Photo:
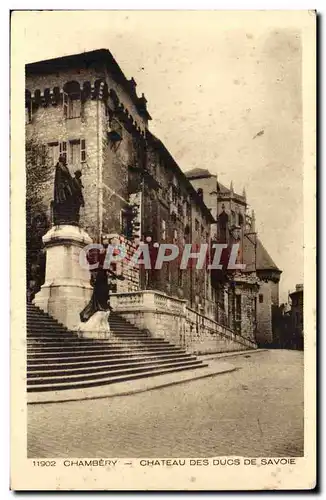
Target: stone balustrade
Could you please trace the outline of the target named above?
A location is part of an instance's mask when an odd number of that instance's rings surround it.
[[[145,329],[155,338],[164,338],[176,345],[181,346],[194,353],[224,352],[256,348],[256,344],[248,339],[242,337],[226,327],[188,307],[186,300],[171,297],[162,292],[153,290],[144,290],[142,291],[111,294],[110,301],[112,308],[132,324],[141,329]]]
[[[256,344],[250,340],[237,334],[232,330],[201,314],[194,310],[187,307],[186,310],[186,330],[185,334],[186,342],[186,347],[190,350],[197,353],[222,352],[233,351],[257,348]]]

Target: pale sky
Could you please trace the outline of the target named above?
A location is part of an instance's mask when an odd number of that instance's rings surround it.
[[[301,73],[301,45],[300,28],[294,15],[266,12],[191,12],[102,11],[97,12],[22,12],[17,14],[24,17],[24,39],[21,44],[25,61],[29,62],[102,48],[109,49],[128,78],[135,77],[139,96],[143,91],[148,101],[148,109],[153,119],[149,125],[150,130],[161,139],[184,171],[196,167],[209,169],[227,187],[232,179],[234,188],[240,194],[245,186],[249,203],[256,213],[256,227],[263,243],[279,268],[283,270],[280,285],[280,301],[287,301],[287,292],[303,281],[303,188]],[[254,138],[262,129],[264,133]]]

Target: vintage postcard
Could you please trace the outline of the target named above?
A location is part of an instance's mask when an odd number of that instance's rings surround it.
[[[13,11],[11,19],[11,403],[11,489],[20,490],[310,490],[316,486],[316,364],[315,284],[316,70],[316,11]]]

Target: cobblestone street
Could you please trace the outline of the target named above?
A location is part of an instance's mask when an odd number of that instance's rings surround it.
[[[133,395],[86,401],[32,405],[28,409],[28,457],[191,457],[203,457],[233,455],[253,456],[301,456],[303,452],[303,353],[298,351],[284,351],[277,350],[234,356],[228,360],[240,369],[232,372]]]

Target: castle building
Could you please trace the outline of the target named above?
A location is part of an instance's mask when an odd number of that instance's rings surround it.
[[[210,246],[210,226],[214,221],[213,216],[164,145],[148,129],[148,122],[151,118],[147,110],[145,96],[137,97],[135,79],[127,80],[110,52],[106,50],[98,50],[81,54],[33,63],[26,65],[26,140],[33,138],[46,147],[53,168],[47,182],[38,186],[43,202],[43,211],[50,224],[53,189],[54,170],[60,154],[65,156],[71,173],[81,169],[84,188],[85,206],[81,214],[81,223],[93,240],[99,243],[104,235],[121,235],[129,240],[150,238],[151,243],[177,244],[182,249],[185,243],[199,244],[204,242]],[[190,265],[184,270],[180,269],[179,259],[164,264],[162,270],[141,270],[139,278],[132,277],[125,283],[118,283],[118,290],[135,290],[139,287],[159,290],[188,301],[189,305],[197,310],[214,316],[214,304],[211,297],[210,274],[206,269],[196,269]],[[128,208],[132,202],[138,206],[139,233],[128,234]]]
[[[85,203],[81,211],[80,223],[94,242],[100,243],[103,239],[116,237],[125,242],[131,255],[142,240],[148,243],[154,256],[156,244],[176,245],[182,254],[185,244],[190,244],[194,254],[206,244],[210,263],[214,243],[225,243],[221,262],[228,262],[234,243],[240,247],[235,259],[239,268],[230,273],[224,265],[222,270],[209,270],[207,264],[198,270],[192,258],[184,269],[180,267],[180,256],[164,263],[162,269],[135,268],[131,270],[121,267],[126,280],[116,285],[116,303],[127,319],[152,331],[161,330],[166,338],[173,334],[173,342],[185,346],[206,345],[206,350],[222,349],[222,344],[234,349],[245,346],[256,346],[261,324],[264,336],[270,330],[266,325],[271,317],[260,304],[277,303],[279,271],[270,258],[266,264],[266,253],[255,234],[253,218],[248,215],[245,191],[240,195],[234,191],[232,184],[228,190],[208,170],[196,169],[185,174],[162,142],[149,131],[150,116],[145,96],[138,97],[135,80],[126,78],[109,50],[99,49],[94,51],[27,64],[25,101],[26,123],[26,141],[34,140],[46,150],[50,173],[46,181],[39,182],[36,187],[41,203],[37,217],[42,216],[46,221],[44,228],[49,227],[54,220],[51,207],[55,166],[60,155],[64,156],[72,175],[78,170],[82,173]],[[255,261],[243,271],[239,267],[251,260]],[[252,238],[253,244],[246,244],[247,238]],[[144,308],[139,314],[135,306]],[[264,301],[257,300],[263,293]],[[263,283],[269,284],[263,291]]]

